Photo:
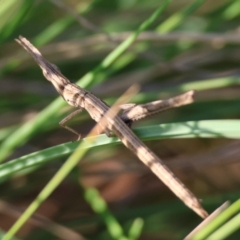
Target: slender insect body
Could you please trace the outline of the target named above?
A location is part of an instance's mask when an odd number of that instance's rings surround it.
[[[194,210],[197,214],[203,218],[207,218],[208,214],[202,207],[199,201],[194,195],[171,171],[131,130],[126,124],[130,125],[132,121],[145,117],[148,115],[158,112],[158,105],[164,106],[165,110],[172,100],[165,105],[160,101],[155,101],[154,104],[145,104],[137,106],[133,105],[120,117],[119,116],[111,115],[111,109],[107,104],[97,97],[79,86],[70,82],[58,69],[55,65],[53,65],[43,58],[40,52],[26,39],[20,36],[17,42],[25,48],[30,53],[41,68],[45,77],[51,82],[59,93],[68,104],[79,109],[76,110],[60,122],[61,126],[78,135],[78,140],[81,138],[80,134],[73,129],[65,125],[67,121],[83,110],[81,109],[86,109],[92,118],[98,123],[107,112],[107,126],[103,126],[102,128],[109,137],[110,135],[110,131],[114,132],[124,145],[137,155],[140,160],[151,169],[153,173],[165,183],[185,204]],[[188,103],[190,103],[189,99],[192,100],[193,91],[190,91],[188,95]],[[178,106],[181,99],[181,95],[179,98],[175,98],[176,102],[176,106]],[[110,109],[110,114],[108,117],[109,109]]]

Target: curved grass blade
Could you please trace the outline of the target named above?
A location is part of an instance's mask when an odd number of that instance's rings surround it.
[[[177,123],[164,124],[139,128],[134,131],[137,135],[137,136],[143,140],[163,139],[168,138],[195,138],[199,137],[204,138],[219,138],[219,137],[240,139],[240,120],[204,120],[202,121],[196,121]],[[71,143],[66,143],[29,154],[6,163],[0,165],[0,179],[6,178],[10,176],[19,171],[55,160],[68,155],[75,151],[78,145],[78,142],[69,142]],[[116,138],[110,138],[105,135],[98,135],[93,142],[88,139],[83,139],[82,142],[87,142],[84,145],[85,148],[92,148],[107,145],[115,144],[120,143],[120,140]]]

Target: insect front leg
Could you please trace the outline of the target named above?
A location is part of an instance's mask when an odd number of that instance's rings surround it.
[[[83,109],[81,108],[78,109],[71,113],[59,122],[59,125],[64,128],[70,131],[78,136],[77,140],[78,142],[81,138],[81,134],[80,134],[76,131],[70,127],[66,126],[66,123],[75,116],[79,113],[81,113]]]

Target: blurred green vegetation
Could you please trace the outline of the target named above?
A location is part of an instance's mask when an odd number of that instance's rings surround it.
[[[135,124],[134,128],[145,126],[138,130],[141,137],[153,149],[202,201],[203,206],[211,213],[226,201],[234,203],[194,237],[198,239],[236,239],[240,238],[239,225],[240,167],[239,158],[240,118],[239,33],[240,7],[239,1],[200,1],[114,0],[110,1],[100,0],[91,1],[57,0],[47,1],[1,0],[0,21],[0,78],[1,83],[0,108],[0,161],[17,159],[12,162],[3,163],[0,167],[1,184],[0,203],[0,226],[3,235],[31,203],[62,165],[78,143],[70,143],[76,137],[58,126],[58,122],[73,110],[61,99],[53,100],[58,96],[51,84],[44,79],[40,70],[33,60],[14,40],[19,35],[26,37],[37,46],[48,60],[58,65],[65,76],[84,87],[111,104],[129,87],[134,83],[141,84],[141,91],[132,101],[142,103],[172,96],[191,89],[197,90],[195,103],[190,105],[168,111]],[[34,216],[16,235],[21,239],[84,239],[129,239],[182,239],[200,223],[201,219],[185,206],[144,166],[124,147],[101,135],[98,144],[91,146],[89,152],[43,204]],[[94,124],[86,113],[82,113],[71,122],[74,128],[86,135]],[[133,34],[128,43],[140,32],[138,39],[129,47],[121,43]],[[149,18],[158,8],[162,8],[162,13],[155,19]],[[186,126],[194,130],[192,136]],[[139,27],[145,21],[146,29]]]

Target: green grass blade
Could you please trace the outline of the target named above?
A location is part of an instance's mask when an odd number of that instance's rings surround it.
[[[82,87],[86,87],[93,83],[93,81],[97,76],[96,77],[97,74],[102,72],[108,68],[117,58],[119,58],[136,39],[140,33],[148,28],[160,15],[166,7],[170,4],[171,0],[165,0],[157,10],[145,21],[140,25],[138,29],[134,32],[125,40],[115,49],[104,59],[100,65],[95,68],[92,72],[88,73],[79,80],[78,82]]]
[[[2,143],[0,147],[1,156],[0,157],[0,162],[4,160],[6,157],[10,155],[15,147],[22,145],[33,135],[35,131],[36,131],[43,125],[46,120],[50,118],[56,109],[58,109],[63,106],[63,101],[59,98],[58,98],[46,108],[35,118],[22,125],[22,126],[6,138]]]
[[[68,27],[73,23],[74,23],[75,19],[71,16],[66,16],[66,17],[54,22],[46,28],[35,37],[31,40],[36,46],[40,46],[45,44],[49,42],[55,38],[59,35]],[[22,17],[25,17],[25,14],[34,2],[33,0],[28,0],[30,1],[23,1],[24,3],[23,7],[19,10],[17,15],[18,19],[14,21],[16,24],[12,23],[13,21],[10,22],[11,26],[8,26],[4,28],[8,33],[10,29],[16,27],[18,23],[19,24]],[[20,59],[10,59],[4,66],[4,67],[0,69],[0,75],[4,75],[7,72],[12,71],[21,63]],[[92,6],[95,1],[93,1],[93,3],[88,5],[84,7],[82,3],[81,3],[76,7],[76,11],[82,13],[84,13],[88,11],[92,8]],[[6,33],[5,35],[3,30],[0,35],[0,41],[3,41],[6,37]],[[1,38],[1,35],[5,36]]]
[[[232,1],[231,5],[230,5],[224,10],[223,14],[222,14],[225,20],[229,20],[233,19],[233,18],[238,16],[240,13],[240,4],[239,0],[234,0],[236,1]]]
[[[0,16],[2,19],[0,26],[1,29],[2,25],[4,25],[4,18],[5,20],[9,19],[4,17],[7,15],[8,16],[13,13],[11,12],[14,8],[14,6],[16,6],[19,2],[21,5],[22,1],[20,0],[21,1],[17,0],[3,0],[1,1]]]
[[[39,194],[36,198],[29,206],[21,216],[9,230],[2,239],[5,240],[10,240],[14,235],[25,223],[46,199],[57,187],[82,158],[84,156],[88,149],[86,146],[87,145],[89,140],[87,141],[82,141],[81,143],[76,150],[68,159],[62,166],[60,169],[53,177]],[[90,139],[93,140],[94,142],[94,139]]]
[[[124,234],[123,230],[121,226],[113,215],[107,207],[107,203],[105,201],[100,195],[96,188],[89,188],[85,189],[84,196],[86,200],[92,208],[96,214],[97,213],[103,220],[107,227],[109,233],[112,238],[118,240],[127,240],[126,236],[124,236]]]
[[[182,12],[178,12],[174,18],[177,18],[178,22],[175,20],[174,19],[174,24],[168,24],[168,22],[172,22],[172,16],[170,17],[159,25],[156,29],[156,31],[163,31],[157,29],[162,28],[162,25],[165,25],[164,29],[165,33],[170,31],[172,30],[183,22],[185,18],[194,12],[203,2],[202,0],[197,0],[195,1],[185,9],[182,10]],[[118,59],[114,62],[109,71],[108,74],[109,75],[113,72],[115,72],[125,67],[129,64],[133,62],[136,58],[136,53],[127,52]],[[141,46],[141,49],[136,50],[139,52],[144,52],[144,50],[147,50],[148,46],[148,44],[146,44]],[[103,76],[97,76],[96,78],[98,83],[102,81],[103,80]],[[182,17],[177,17],[180,16]]]
[[[8,21],[2,28],[0,34],[0,43],[2,42],[13,33],[22,22],[22,21],[26,16],[29,12],[34,2],[34,1],[31,0],[27,1],[21,1],[18,0],[16,5],[15,3],[15,9],[14,13],[11,14],[11,20]],[[12,9],[14,9],[13,7]]]
[[[166,90],[170,92],[173,91],[182,91],[182,92],[191,90],[193,89],[199,91],[210,89],[227,87],[236,84],[240,84],[240,78],[238,77],[222,77],[224,78],[209,79],[196,81],[192,82],[184,83],[179,86],[166,89]]]
[[[75,19],[71,16],[67,16],[53,23],[42,31],[40,34],[33,39],[33,43],[37,45],[35,46],[41,46],[48,43],[49,42],[59,35],[70,25],[75,22]],[[79,13],[83,14],[89,11],[92,7],[92,5],[97,1],[93,1],[92,3],[86,6],[82,6],[84,5],[81,3],[76,6],[76,12]]]
[[[156,30],[158,32],[162,33],[166,33],[176,28],[185,18],[191,14],[202,5],[205,1],[206,0],[197,0],[190,4],[184,9],[179,11],[175,14],[174,14],[162,23]]]
[[[144,225],[144,220],[142,218],[138,218],[134,220],[129,230],[128,238],[131,240],[139,239],[140,236]]]
[[[15,131],[16,131],[17,127],[18,126],[9,126],[11,127],[6,127],[2,129],[0,129],[0,141],[2,141]]]
[[[240,229],[240,214],[238,214],[230,220],[221,227],[208,237],[205,239],[208,240],[223,239],[227,239],[231,234]],[[238,211],[239,213],[239,208]]]
[[[211,222],[203,229],[195,235],[192,239],[194,240],[203,239],[207,239],[207,237],[222,225],[228,221],[231,217],[238,213],[239,213],[240,207],[240,200],[238,200],[230,206],[217,217]],[[231,231],[236,229],[236,227],[234,224],[231,229]],[[217,239],[225,239],[223,238],[214,238]],[[236,222],[236,219],[232,221]],[[237,214],[238,218],[237,219],[239,219],[239,217]],[[229,227],[228,224],[227,227]],[[239,223],[238,226],[239,228]],[[212,237],[211,239],[213,239]]]
[[[202,121],[196,121],[177,123],[164,124],[139,128],[134,131],[137,135],[137,136],[143,140],[161,139],[170,138],[194,138],[198,137],[211,138],[219,138],[219,137],[240,139],[240,120],[204,120]],[[51,161],[68,155],[75,151],[78,145],[78,142],[70,142],[29,154],[6,163],[0,165],[0,177],[1,179],[11,175],[21,170]],[[120,140],[116,138],[109,138],[104,135],[99,135],[94,142],[90,141],[92,138],[82,140],[85,142],[84,147],[88,149],[101,146],[113,144],[120,143]]]

